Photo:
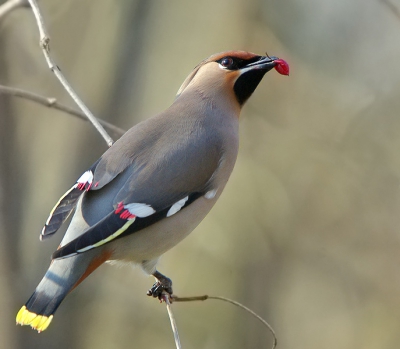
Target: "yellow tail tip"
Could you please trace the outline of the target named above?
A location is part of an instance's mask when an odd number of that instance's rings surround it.
[[[48,316],[40,315],[37,314],[29,311],[26,307],[27,306],[23,306],[19,311],[16,317],[16,320],[17,324],[22,325],[29,325],[34,329],[38,331],[39,333],[47,329],[47,328],[50,324],[53,318],[53,315]]]

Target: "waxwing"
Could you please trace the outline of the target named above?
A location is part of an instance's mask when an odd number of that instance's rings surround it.
[[[144,270],[156,278],[156,282],[148,292],[151,296],[160,297],[163,290],[172,295],[172,281],[156,270],[158,258],[188,235],[208,213],[222,192],[234,167],[238,151],[238,124],[241,107],[254,91],[266,72],[274,68],[280,73],[288,75],[289,69],[286,62],[275,57],[262,56],[242,51],[232,51],[216,54],[201,62],[183,82],[172,105],[159,115],[144,121],[131,128],[100,157],[59,200],[53,209],[39,237],[44,239],[54,234],[75,209],[74,215],[59,248],[54,252],[49,269],[30,298],[17,314],[16,323],[30,326],[40,332],[48,327],[56,310],[67,294],[83,281],[89,274],[106,261],[124,261],[141,265]]]

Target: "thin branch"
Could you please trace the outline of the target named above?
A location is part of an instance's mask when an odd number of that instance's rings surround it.
[[[177,302],[200,301],[204,301],[208,299],[220,300],[232,304],[241,308],[248,312],[260,321],[266,326],[273,336],[273,342],[272,349],[275,349],[277,345],[277,338],[275,332],[270,324],[253,311],[242,304],[233,300],[224,297],[216,296],[207,296],[209,295],[190,297],[179,297],[175,295],[171,296],[171,298],[172,302]]]
[[[76,117],[89,123],[89,121],[84,113],[59,103],[58,103],[56,99],[51,97],[45,97],[32,92],[16,88],[9,87],[0,85],[0,94],[3,94],[17,97],[32,101],[47,107],[59,110]],[[110,131],[119,136],[126,132],[122,129],[101,119],[98,119],[99,122]]]
[[[38,6],[36,0],[28,0],[30,4],[36,20],[39,29],[40,37],[40,46],[42,50],[45,57],[47,63],[49,67],[75,102],[84,113],[96,129],[101,135],[109,146],[113,145],[113,140],[108,134],[88,108],[79,97],[68,82],[62,73],[60,69],[56,64],[49,54],[50,50],[49,47],[50,39],[45,26],[43,18],[41,14]]]
[[[21,7],[25,7],[29,6],[29,4],[27,0],[8,0],[0,6],[0,21],[2,20],[10,13],[15,9]]]
[[[174,336],[174,338],[176,346],[177,349],[182,349],[181,345],[178,331],[174,315],[173,314],[171,305],[170,300],[170,295],[165,292],[164,292],[161,298],[166,304],[167,310],[170,320],[171,326]]]

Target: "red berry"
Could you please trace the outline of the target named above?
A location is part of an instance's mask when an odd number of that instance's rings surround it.
[[[283,75],[289,75],[289,67],[288,63],[285,60],[281,59],[276,59],[274,62],[276,63],[275,70],[279,73]]]

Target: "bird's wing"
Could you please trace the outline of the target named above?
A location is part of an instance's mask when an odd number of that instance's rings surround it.
[[[90,191],[99,190],[108,184],[117,176],[130,166],[138,154],[147,154],[146,150],[152,148],[152,144],[156,143],[164,129],[169,129],[161,114],[159,116],[140,123],[130,129],[105,152],[87,171],[82,174],[74,185],[63,195],[52,209],[39,237],[42,240],[56,233],[75,208],[79,199],[83,193]],[[154,127],[157,123],[159,127]],[[158,118],[159,122],[155,122]]]
[[[93,180],[93,174],[97,165],[99,162],[98,160],[91,168],[84,173],[82,175],[72,187],[60,198],[51,211],[47,220],[41,232],[40,237],[41,240],[51,236],[58,231],[61,226],[68,218],[72,212],[75,208],[78,200],[85,191],[89,191],[91,189]]]
[[[75,208],[79,199],[83,193],[101,189],[132,164],[136,154],[144,153],[145,146],[149,146],[149,139],[153,141],[157,139],[157,132],[154,128],[154,121],[150,119],[133,127],[129,130],[118,140],[85,172],[81,175],[75,184],[63,195],[52,209],[40,235],[40,239],[42,240],[56,233],[63,223],[64,223]]]
[[[114,162],[113,153],[106,152],[94,170],[93,183],[89,191],[84,194],[81,205],[82,215],[89,226],[81,235],[61,247],[54,253],[53,258],[63,258],[95,248],[123,236],[130,234],[147,227],[163,219],[167,219],[189,205],[201,196],[212,197],[216,194],[212,176],[217,170],[223,156],[223,149],[217,138],[203,134],[192,134],[188,138],[184,131],[179,133],[166,136],[160,135],[154,143],[145,147],[146,151],[138,151],[126,165],[124,169],[114,176],[116,171],[110,172]]]
[[[123,204],[122,202],[116,206],[115,210],[111,212],[99,222],[85,230],[82,235],[56,250],[51,258],[56,259],[69,257],[101,246],[117,238],[131,234],[143,229],[163,219],[166,219],[189,205],[205,193],[196,192],[186,196],[163,210],[157,211],[150,205],[142,203],[133,203]]]

